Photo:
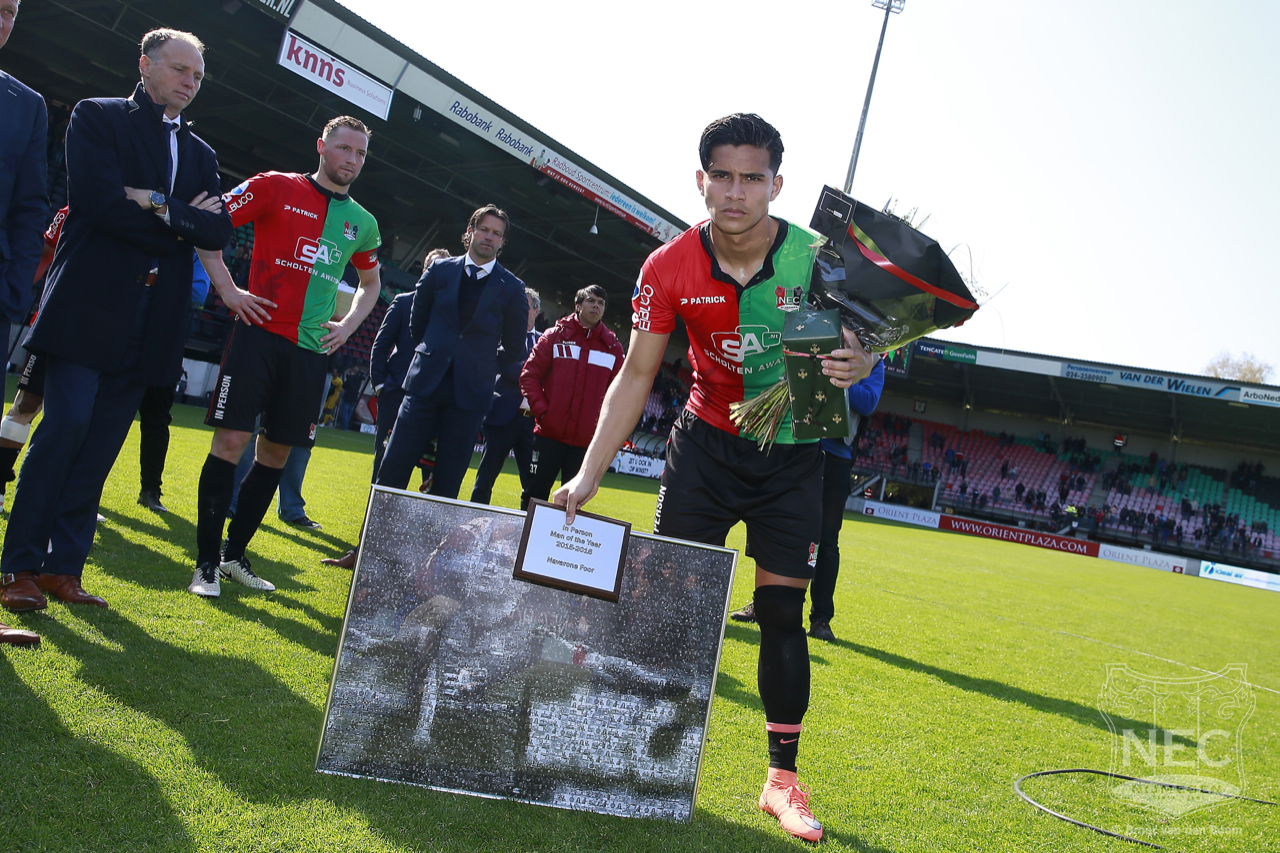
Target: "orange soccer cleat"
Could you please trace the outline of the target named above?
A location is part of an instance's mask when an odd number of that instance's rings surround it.
[[[808,803],[810,794],[808,788],[799,783],[795,772],[770,767],[767,779],[759,799],[759,808],[776,817],[785,831],[804,840],[815,842],[820,841],[823,836],[822,826],[809,809]]]

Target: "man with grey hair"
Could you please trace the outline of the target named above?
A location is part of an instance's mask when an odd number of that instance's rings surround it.
[[[69,207],[28,347],[46,359],[44,418],[34,435],[20,474],[0,561],[0,603],[14,612],[45,608],[47,593],[65,602],[106,606],[104,599],[87,593],[80,584],[86,557],[92,544],[103,486],[148,386],[177,383],[190,321],[193,248],[219,251],[229,242],[232,220],[221,203],[216,156],[181,117],[200,89],[204,74],[203,43],[192,34],[160,28],[144,35],[138,69],[142,80],[129,98],[86,99],[75,106],[65,137]]]
[[[528,491],[534,440],[534,422],[519,385],[518,374],[541,334],[533,328],[541,309],[539,294],[534,289],[526,287],[525,292],[529,310],[522,357],[518,364],[513,364],[508,373],[499,374],[494,392],[494,403],[483,424],[484,449],[470,498],[471,503],[491,503],[493,485],[509,454],[514,451],[523,493]]]
[[[8,246],[8,251],[0,253],[0,311],[6,324],[22,322],[32,299],[32,280],[42,252],[42,233],[47,213],[47,201],[45,193],[47,116],[43,97],[0,70],[0,245]],[[0,0],[0,49],[12,33],[19,7],[19,0]],[[33,645],[40,643],[39,635],[0,624],[0,644]],[[0,438],[16,427],[25,440],[26,427],[19,424],[11,426],[7,419],[0,430]]]

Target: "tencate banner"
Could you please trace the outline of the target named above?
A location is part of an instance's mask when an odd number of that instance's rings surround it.
[[[321,49],[290,30],[286,30],[280,48],[278,64],[371,113],[385,120],[388,116],[393,93],[392,88],[375,80],[344,61]]]
[[[970,520],[944,514],[940,520],[939,529],[950,530],[967,534],[1077,554],[1096,557],[1099,551],[1099,543],[979,521]]]
[[[941,515],[938,513],[897,504],[889,504],[868,500],[864,502],[863,514],[877,518],[901,522],[937,529]]]
[[[1280,575],[1208,561],[1200,561],[1199,576],[1227,582],[1271,591],[1280,592]]]

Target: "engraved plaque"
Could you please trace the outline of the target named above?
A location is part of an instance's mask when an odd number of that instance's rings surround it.
[[[686,820],[691,818],[737,552],[631,532],[618,603],[521,581],[511,577],[525,519],[521,512],[375,487],[370,498],[363,545],[354,577],[327,706],[316,768],[323,772],[418,784],[438,789],[614,815]]]

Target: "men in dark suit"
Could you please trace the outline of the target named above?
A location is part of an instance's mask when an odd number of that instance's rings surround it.
[[[160,28],[144,35],[139,68],[142,80],[130,98],[82,100],[73,111],[66,138],[70,210],[47,278],[38,318],[27,345],[47,358],[43,422],[36,431],[20,474],[0,561],[3,583],[0,602],[13,611],[45,608],[47,592],[63,601],[107,606],[105,601],[84,591],[79,580],[93,539],[101,491],[148,386],[177,383],[189,325],[193,247],[219,251],[230,240],[231,220],[220,202],[216,155],[179,117],[200,89],[204,71],[201,41],[191,34]]]
[[[518,383],[505,374],[497,379],[493,406],[483,423],[485,442],[470,500],[474,503],[490,504],[493,485],[509,453],[514,450],[523,493],[528,493],[534,443],[534,419],[521,415],[528,412],[528,405]],[[525,293],[529,308],[524,350],[521,366],[525,363],[540,335],[533,327],[540,310],[540,296],[531,288],[526,288]]]
[[[415,344],[410,334],[410,317],[414,292],[410,291],[396,296],[388,310],[375,337],[370,356],[370,380],[377,395],[377,418],[372,479],[375,483],[385,448],[386,441],[394,424],[404,396],[402,385],[413,357]],[[451,257],[446,249],[433,249],[424,259],[424,271],[437,261]]]
[[[528,311],[523,283],[496,261],[509,231],[509,216],[496,206],[488,205],[473,212],[462,240],[467,254],[435,263],[425,271],[417,287],[411,310],[411,336],[418,344],[403,385],[406,394],[380,468],[376,483],[405,489],[413,466],[433,439],[437,442],[436,464],[430,494],[456,499],[468,465],[477,433],[492,404],[495,379],[500,370],[517,377],[522,359]]]
[[[32,298],[31,282],[41,256],[42,241],[41,236],[47,215],[45,146],[47,131],[47,115],[43,97],[0,70],[0,312],[7,324],[22,321]],[[4,46],[13,29],[20,0],[0,0],[0,49]],[[38,635],[0,623],[0,644],[35,645],[41,641]],[[6,436],[0,427],[0,439]]]
[[[22,323],[31,302],[33,277],[41,256],[47,212],[46,183],[46,157],[47,115],[43,97],[0,70],[0,227],[0,312],[9,323]],[[12,31],[18,10],[19,0],[0,0],[0,49]]]

